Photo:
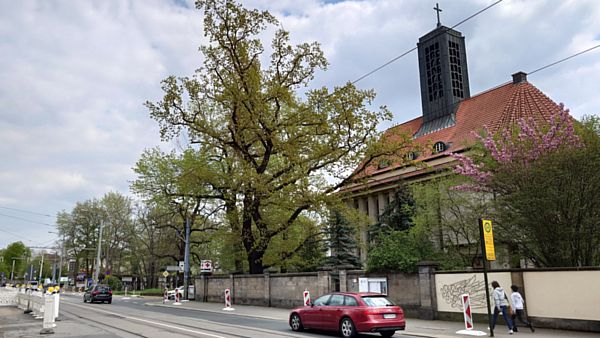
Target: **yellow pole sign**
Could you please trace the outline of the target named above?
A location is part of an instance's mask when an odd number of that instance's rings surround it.
[[[169,274],[166,270],[165,272],[164,270],[163,275],[165,278],[169,276]]]
[[[492,221],[483,219],[482,222],[483,234],[486,254],[486,258],[488,261],[492,261],[496,260],[493,236],[493,230]]]

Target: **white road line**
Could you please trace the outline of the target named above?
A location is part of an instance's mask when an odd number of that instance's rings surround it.
[[[175,326],[157,322],[147,320],[139,318],[127,316],[117,313],[99,309],[91,309],[87,306],[83,306],[68,302],[70,306],[71,305],[93,311],[98,311],[128,319],[161,326],[178,330],[188,332],[194,333],[210,337],[219,338],[226,338],[225,336],[221,336],[208,333],[205,332],[182,328]]]

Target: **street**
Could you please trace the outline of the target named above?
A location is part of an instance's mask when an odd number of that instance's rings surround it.
[[[80,324],[94,328],[100,337],[161,337],[170,336],[213,337],[259,337],[263,338],[280,337],[337,337],[334,333],[312,331],[299,333],[292,332],[285,318],[281,318],[238,315],[234,313],[218,313],[168,307],[151,306],[150,303],[157,303],[156,299],[114,297],[112,304],[94,303],[95,304],[83,303],[80,296],[64,294],[61,301],[61,314],[64,319],[56,324],[60,325],[68,321],[76,321]],[[380,337],[379,334],[365,334],[358,337]],[[394,337],[403,337],[399,333]]]

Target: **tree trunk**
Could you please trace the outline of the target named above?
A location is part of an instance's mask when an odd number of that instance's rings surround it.
[[[263,272],[264,267],[263,262],[264,251],[253,250],[248,254],[249,272],[251,274],[262,274]]]

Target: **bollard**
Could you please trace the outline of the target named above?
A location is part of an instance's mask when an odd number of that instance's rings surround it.
[[[61,287],[58,286],[54,287],[54,295],[53,293],[55,305],[54,310],[54,318],[57,322],[58,320],[59,309],[60,297],[60,288]]]
[[[311,301],[310,297],[310,293],[309,291],[305,289],[305,291],[303,293],[303,298],[304,306],[310,306]]]
[[[225,308],[223,308],[223,310],[228,311],[233,311],[234,309],[231,305],[230,289],[228,288],[224,290],[225,304]]]
[[[165,286],[163,294],[163,304],[165,304],[168,300],[168,290]]]
[[[39,334],[54,334],[53,328],[55,327],[54,320],[55,319],[54,314],[54,307],[55,309],[54,300],[54,296],[52,295],[53,287],[51,287],[48,289],[50,293],[43,298],[44,300],[44,308],[43,323],[43,327]]]
[[[30,313],[32,312],[31,295],[31,291],[28,289],[25,291],[27,295],[27,305],[25,311],[24,309],[24,313]]]

